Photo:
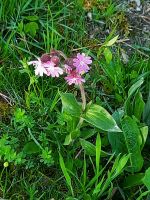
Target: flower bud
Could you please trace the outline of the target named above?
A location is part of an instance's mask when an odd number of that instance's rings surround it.
[[[65,64],[71,67],[73,67],[73,59],[75,58],[68,58],[65,60]]]
[[[60,60],[58,56],[52,56],[51,58],[51,62],[52,62],[56,65],[58,65],[60,62]]]
[[[50,52],[50,55],[51,57],[56,56],[58,55],[58,51],[54,49],[53,48]]]
[[[45,63],[51,60],[50,55],[48,54],[43,54],[40,59],[41,59],[41,62]]]

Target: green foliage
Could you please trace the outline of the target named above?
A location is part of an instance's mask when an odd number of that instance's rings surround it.
[[[98,105],[92,104],[94,105],[90,105],[86,112],[84,117],[83,117],[85,120],[86,121],[100,129],[104,130],[104,131],[121,132],[120,128],[117,125],[115,121],[109,113],[102,107]]]
[[[51,154],[51,150],[47,149],[49,148],[47,146],[46,148],[42,150],[42,154],[39,156],[41,157],[40,162],[42,162],[48,166],[51,166],[54,162]]]
[[[127,169],[130,171],[135,172],[140,171],[143,165],[143,158],[141,154],[140,145],[139,141],[140,131],[134,119],[131,118],[127,116],[122,120],[122,128],[125,140],[125,142],[127,149],[128,153],[131,154],[130,161],[131,166]]]
[[[25,110],[21,109],[22,108],[17,108],[14,113],[14,118],[13,120],[15,128],[19,130],[20,131],[21,131],[26,127],[32,128],[33,127],[35,122],[34,121],[32,117],[33,116],[30,116],[25,114]]]
[[[104,55],[107,63],[109,64],[110,63],[112,59],[112,55],[111,51],[107,48],[105,48],[104,51]]]
[[[135,93],[140,87],[143,83],[144,81],[143,77],[140,79],[135,83],[131,86],[128,92],[128,97],[125,103],[125,107],[126,113],[127,115],[132,116],[132,114],[138,115],[136,114],[137,110],[135,110],[135,114],[133,108],[134,108],[134,104],[132,103],[133,101],[132,97],[134,97]],[[139,109],[140,109],[138,114],[141,115],[142,111],[143,112],[142,108],[143,110],[143,103],[141,98],[140,97],[140,102]],[[134,102],[135,100],[135,107],[136,105],[136,104],[138,100],[137,98],[138,98],[136,95]]]
[[[0,142],[0,159],[4,161],[2,162],[7,162],[5,161],[12,163],[16,164],[14,165],[23,164],[25,162],[23,153],[22,152],[18,153],[15,151],[17,150],[12,147],[14,142],[14,146],[15,144],[16,146],[15,141],[11,140],[9,140],[9,136],[6,134],[5,134],[1,137]]]
[[[135,46],[135,51],[129,51],[123,46],[129,43],[121,36],[115,36],[118,31],[115,27],[121,27],[124,23],[127,35],[129,25],[125,12],[117,12],[118,6],[112,0],[86,1],[76,0],[56,1],[6,0],[0,2],[0,24],[1,28],[0,39],[0,111],[6,115],[0,114],[0,165],[1,169],[0,178],[0,189],[1,199],[64,199],[68,200],[127,199],[148,199],[150,191],[149,180],[149,169],[150,163],[148,158],[150,141],[149,133],[150,121],[150,99],[149,88],[150,76],[149,60],[147,56],[148,48]],[[93,59],[93,64],[89,73],[86,77],[85,90],[87,102],[86,110],[82,110],[81,99],[78,86],[74,88],[70,85],[67,89],[64,79],[40,78],[35,76],[31,66],[30,70],[26,62],[43,53],[49,53],[51,48],[62,50],[67,56],[79,52],[87,52]],[[85,2],[93,2],[86,12]],[[92,20],[85,20],[91,11]],[[8,96],[8,102],[2,97],[1,93]],[[107,37],[108,30],[113,30]],[[7,105],[7,113],[6,111],[3,105]]]
[[[100,155],[98,151],[98,148],[100,151],[100,140],[99,133],[96,140],[96,147],[97,151],[95,151],[96,163],[94,167],[93,170],[95,171],[95,175],[90,179],[89,180],[87,168],[88,159],[84,159],[84,163],[83,168],[84,179],[82,181],[82,176],[80,177],[76,175],[68,169],[67,169],[65,165],[64,160],[60,154],[59,161],[60,159],[60,165],[67,183],[72,194],[72,199],[74,196],[75,187],[74,189],[72,183],[77,180],[78,184],[76,187],[77,191],[79,191],[79,194],[82,199],[84,199],[88,197],[88,199],[95,199],[99,198],[104,197],[106,190],[108,194],[108,189],[110,185],[113,185],[113,181],[124,171],[126,165],[129,158],[129,155],[120,156],[115,160],[111,170],[105,171],[104,171],[107,165],[110,165],[111,159],[112,161],[113,156],[109,159],[107,164],[103,168],[100,164]],[[86,184],[86,179],[88,179],[88,181]],[[85,152],[87,147],[86,145],[85,150]],[[92,164],[94,165],[95,164],[91,163]]]
[[[31,142],[33,141],[26,143],[23,149],[23,151],[27,154],[34,154],[39,152],[40,150],[40,148],[34,143],[36,142]]]
[[[150,180],[149,182],[150,178],[150,168],[148,168],[145,173],[145,175],[142,180],[144,184],[147,188],[149,191],[150,189]]]
[[[137,174],[127,176],[124,181],[123,184],[124,188],[128,188],[131,187],[131,188],[135,186],[142,185],[143,181],[142,183],[143,176],[144,178],[144,173],[135,173]]]
[[[61,93],[62,106],[63,104],[62,110],[63,112],[73,116],[79,117],[81,113],[81,107],[76,100],[73,94],[69,93]]]
[[[60,153],[59,158],[59,160],[61,168],[67,183],[71,191],[73,196],[74,196],[72,187],[70,175],[68,174],[67,169],[64,162],[63,158]]]
[[[150,92],[146,103],[144,108],[143,117],[144,122],[150,127]]]
[[[81,145],[85,152],[85,154],[92,156],[96,156],[95,155],[96,150],[95,145],[90,142],[87,141],[83,139],[80,139]]]

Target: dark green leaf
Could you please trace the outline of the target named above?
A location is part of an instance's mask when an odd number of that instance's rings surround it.
[[[126,116],[122,121],[122,128],[125,140],[125,142],[127,149],[128,153],[131,154],[130,162],[131,166],[129,166],[127,170],[132,172],[136,172],[140,171],[143,165],[143,158],[141,154],[139,138],[140,136],[140,131],[134,119],[133,119],[128,116]]]
[[[97,130],[93,129],[88,128],[88,129],[81,130],[81,134],[80,137],[84,139],[87,139],[93,136],[96,132],[96,131]]]
[[[34,142],[32,141],[27,143],[26,143],[23,149],[23,151],[27,154],[31,154],[38,153],[40,150],[39,146]]]
[[[85,151],[86,154],[91,156],[95,156],[96,154],[96,149],[95,145],[94,145],[91,143],[83,139],[80,139],[80,142],[82,147]]]
[[[124,188],[127,188],[139,185],[143,184],[142,180],[144,176],[144,173],[136,173],[138,174],[130,175],[129,176],[125,178],[123,185]]]
[[[126,148],[125,143],[124,136],[122,132],[118,133],[119,132],[109,132],[108,134],[108,138],[112,148],[112,152],[115,153],[116,153],[116,155],[120,154],[121,153],[126,153]],[[124,114],[123,110],[120,109],[113,113],[113,115],[112,115],[115,120],[120,127],[121,125],[121,120]]]

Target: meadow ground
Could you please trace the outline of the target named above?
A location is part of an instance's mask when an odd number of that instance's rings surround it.
[[[150,138],[149,134],[150,120],[150,36],[150,1],[141,0],[139,6],[133,1],[89,0],[0,0],[0,25],[1,29],[0,38],[0,198],[14,200],[97,200],[101,199],[120,200],[145,200],[150,198]],[[84,87],[86,100],[86,104],[84,109],[84,94],[80,85],[68,85],[63,75],[57,78],[43,76],[39,77],[35,75],[33,66],[27,65],[29,61],[38,59],[43,53],[48,53],[53,49],[61,51],[68,57],[75,56],[79,53],[84,53],[92,58],[92,63],[89,72],[83,75],[85,79]]]

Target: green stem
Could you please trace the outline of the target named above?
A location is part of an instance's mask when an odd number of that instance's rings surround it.
[[[79,86],[81,94],[82,102],[82,110],[84,111],[86,107],[86,101],[85,92],[84,88],[82,84],[79,85]]]
[[[81,94],[82,104],[82,112],[84,112],[86,107],[86,99],[85,92],[84,88],[82,84],[79,85],[79,86]],[[84,120],[81,116],[78,124],[77,126],[78,130],[81,126]]]

